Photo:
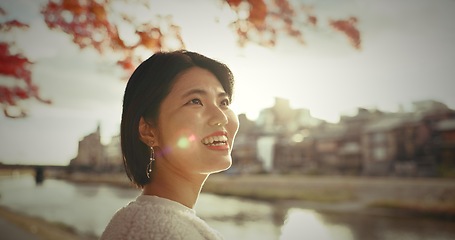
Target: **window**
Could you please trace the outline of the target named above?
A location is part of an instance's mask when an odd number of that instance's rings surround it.
[[[387,135],[383,132],[376,132],[378,133],[374,133],[372,140],[373,140],[373,143],[381,143],[385,142],[386,136]]]
[[[384,147],[377,147],[373,148],[373,159],[377,161],[382,161],[386,159],[386,148]]]

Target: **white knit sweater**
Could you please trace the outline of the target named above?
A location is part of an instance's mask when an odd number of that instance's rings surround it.
[[[222,236],[196,215],[195,211],[177,202],[155,196],[144,195],[140,195],[126,206],[117,211],[109,223],[101,236],[101,240],[152,240],[158,239],[162,240],[166,239],[178,240],[182,239],[189,240],[199,240],[204,239],[217,240],[222,239]]]

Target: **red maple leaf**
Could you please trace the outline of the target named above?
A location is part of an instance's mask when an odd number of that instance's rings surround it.
[[[357,29],[355,25],[357,22],[357,18],[353,17],[351,17],[346,20],[332,20],[328,23],[336,30],[342,32],[348,37],[350,41],[352,46],[357,49],[360,49],[361,42],[359,29]]]

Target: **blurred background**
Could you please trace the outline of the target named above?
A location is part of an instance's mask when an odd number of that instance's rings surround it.
[[[450,0],[397,0],[393,1],[353,0],[230,0],[164,1],[152,0],[46,1],[5,0],[0,3],[0,102],[3,112],[0,116],[0,227],[9,239],[97,239],[116,210],[135,198],[140,192],[131,185],[123,171],[119,141],[119,129],[123,91],[130,74],[139,63],[157,51],[183,48],[201,53],[227,64],[233,72],[236,82],[232,108],[239,114],[240,128],[233,151],[233,166],[226,172],[210,176],[196,207],[199,216],[229,239],[455,239],[455,217],[455,48],[455,2]]]

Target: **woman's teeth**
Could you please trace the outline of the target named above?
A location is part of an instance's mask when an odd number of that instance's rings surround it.
[[[213,136],[205,138],[202,141],[203,144],[207,145],[211,145],[215,146],[224,145],[227,143],[227,137],[223,135],[219,136]]]

